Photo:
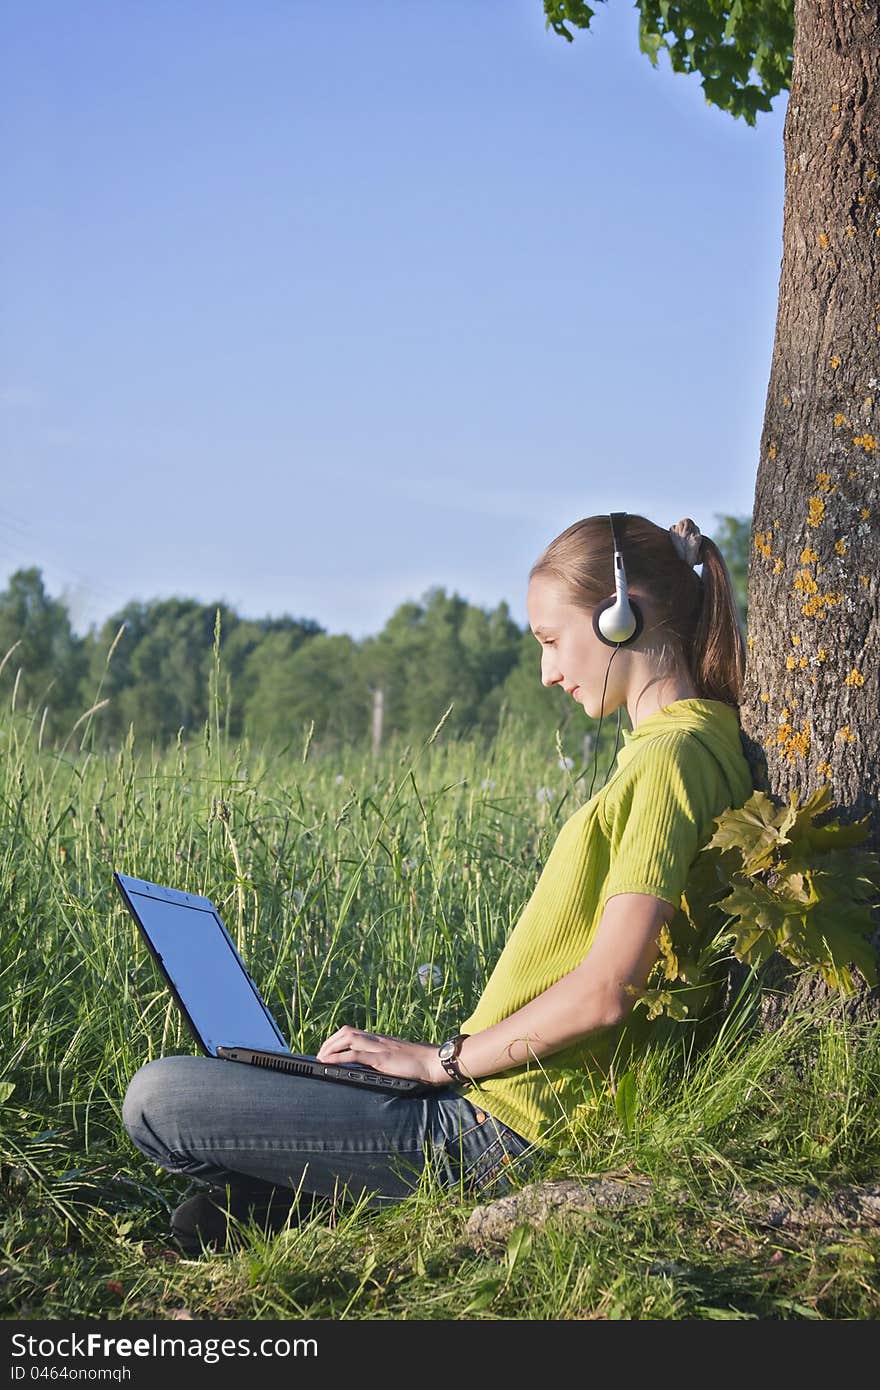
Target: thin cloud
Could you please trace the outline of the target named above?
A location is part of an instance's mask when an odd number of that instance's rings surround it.
[[[75,431],[68,428],[51,428],[46,431],[45,438],[46,443],[52,447],[62,448],[72,446],[78,442],[78,437]]]
[[[620,510],[643,515],[661,524],[670,506],[669,495],[627,495],[628,487],[624,481],[612,495],[604,478],[600,480],[601,489],[587,481],[582,489],[569,492],[549,492],[541,489],[480,487],[451,478],[384,480],[390,490],[431,507],[525,522],[542,534],[546,532],[548,541],[576,521],[589,516]],[[679,511],[669,524],[678,519]]]
[[[41,404],[44,399],[43,394],[33,388],[25,386],[10,385],[0,388],[0,408],[7,409],[33,408]]]
[[[550,496],[545,492],[530,489],[481,487],[453,478],[435,478],[428,479],[408,479],[386,480],[388,489],[427,506],[530,523],[553,524],[561,514],[570,513],[574,519],[582,513],[583,498],[562,495]]]

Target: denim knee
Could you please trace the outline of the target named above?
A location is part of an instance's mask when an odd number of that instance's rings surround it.
[[[127,1088],[122,1107],[122,1122],[129,1136],[139,1149],[162,1166],[174,1148],[167,1143],[168,1121],[172,1118],[173,1104],[169,1108],[169,1101],[175,1089],[168,1083],[200,1059],[183,1056],[170,1056],[156,1059],[145,1064],[133,1075]]]

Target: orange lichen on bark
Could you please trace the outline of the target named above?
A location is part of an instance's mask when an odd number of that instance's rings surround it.
[[[832,772],[829,762],[822,760],[817,766],[817,773],[829,780],[832,778]]]
[[[828,491],[830,480],[830,474],[826,472],[818,472],[816,475],[816,483],[820,491]]]
[[[837,554],[841,555],[845,554],[847,548],[845,540],[841,539],[835,543],[834,548]]]
[[[794,582],[795,589],[801,592],[813,594],[818,591],[818,586],[814,578],[806,568],[797,572]]]
[[[773,573],[777,574],[781,572],[784,568],[784,563],[781,557],[777,557],[773,567]]]
[[[818,553],[808,545],[805,546],[800,555],[800,562],[803,564],[808,564],[815,563],[818,559]]]
[[[849,725],[845,725],[840,728],[835,735],[835,739],[841,739],[848,743],[854,742],[856,737],[852,732]]]
[[[869,576],[863,575],[858,576],[860,582],[863,586],[867,586],[869,583]]]
[[[775,443],[771,443],[768,448],[768,457],[771,459],[775,459],[777,455],[777,447]]]
[[[869,519],[871,515],[871,512],[869,508],[864,507],[860,509],[860,519],[865,520]]]
[[[829,359],[832,370],[837,370],[840,364],[841,359],[837,355],[832,355],[830,359]]]
[[[864,448],[866,452],[872,453],[878,450],[878,443],[875,437],[869,433],[865,433],[864,435],[853,437],[853,445]]]
[[[806,758],[809,750],[811,737],[809,721],[803,719],[800,730],[794,731],[791,725],[785,721],[777,727],[777,745],[781,745],[785,756],[789,762],[793,763],[797,757]]]
[[[800,731],[791,738],[786,749],[786,756],[791,763],[797,755],[806,758],[810,745],[810,730],[808,722],[804,721]]]
[[[819,526],[824,519],[825,503],[823,499],[819,497],[811,497],[809,500],[809,513],[807,519],[807,523],[814,528]]]
[[[849,423],[845,416],[841,413],[837,412],[834,417],[834,423],[835,427],[840,427]]]
[[[816,594],[802,606],[801,611],[806,617],[824,617],[826,608],[843,602],[843,594],[831,592],[826,594]]]
[[[757,533],[754,543],[756,550],[765,558],[771,558],[771,552],[770,541],[772,537],[772,531],[762,532]]]
[[[824,250],[829,248],[830,243],[827,233],[822,232],[818,234],[818,240],[820,248]]]
[[[850,672],[846,678],[844,684],[852,686],[864,686],[864,675],[854,668]]]

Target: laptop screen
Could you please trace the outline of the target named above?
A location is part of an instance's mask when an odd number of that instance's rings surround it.
[[[215,1056],[217,1046],[241,1046],[287,1051],[283,1037],[275,1028],[215,913],[204,907],[172,902],[129,889],[128,896],[206,1051]]]

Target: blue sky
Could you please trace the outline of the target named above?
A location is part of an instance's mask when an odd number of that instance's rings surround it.
[[[5,9],[0,77],[4,180],[0,418],[5,480],[0,505],[0,584],[19,566],[38,564],[52,593],[65,596],[80,632],[131,598],[183,595],[230,602],[246,617],[287,612],[357,638],[379,630],[397,605],[439,583],[486,607],[504,598],[524,626],[527,570],[547,541],[579,517],[612,509],[640,512],[667,526],[687,514],[710,533],[717,514],[751,512],[774,330],[782,235],[784,95],[753,129],[707,105],[697,77],[673,74],[664,55],[655,70],[637,48],[638,11],[625,0],[599,5],[590,31],[569,44],[545,30],[541,0],[337,0],[76,0],[13,0]]]

